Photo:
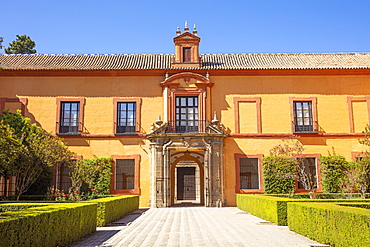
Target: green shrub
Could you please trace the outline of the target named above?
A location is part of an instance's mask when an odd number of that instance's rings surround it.
[[[264,187],[265,193],[270,194],[282,194],[293,193],[295,190],[295,182],[294,178],[296,173],[296,169],[295,162],[291,157],[280,157],[268,156],[263,158],[263,175]]]
[[[86,159],[82,160],[87,170],[84,180],[87,186],[87,190],[93,191],[97,194],[102,195],[108,195],[110,192],[111,181],[112,175],[112,168],[113,158],[96,158],[91,160]]]
[[[129,213],[138,209],[139,205],[139,196],[131,196],[124,195],[120,196],[116,196],[97,199],[92,200],[87,202],[98,203],[97,222],[97,226],[103,226],[111,222],[119,219]]]
[[[370,246],[370,210],[361,208],[348,207],[331,203],[288,203],[288,223],[289,229],[319,242],[331,245],[336,247],[341,246],[349,247],[354,246]]]
[[[42,203],[40,206],[12,212],[0,213],[0,237],[1,235],[0,247],[17,246],[66,246],[96,231],[96,226],[97,204],[91,203],[58,203],[42,207]]]
[[[341,192],[340,184],[341,184],[345,176],[345,172],[348,166],[348,162],[346,162],[344,157],[339,155],[330,155],[328,156],[321,156],[320,159],[320,167],[321,171],[322,179],[323,190],[326,192],[331,193]]]
[[[303,198],[299,199],[279,197],[268,195],[255,195],[241,194],[237,194],[237,207],[242,210],[250,213],[265,220],[270,221],[278,225],[287,225],[288,223],[287,218],[288,220],[287,206],[288,202],[370,202],[370,199],[306,199]]]

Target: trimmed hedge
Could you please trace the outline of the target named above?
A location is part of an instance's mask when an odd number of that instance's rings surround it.
[[[129,213],[139,208],[139,195],[110,195],[101,198],[85,201],[78,201],[78,203],[94,203],[98,204],[97,215],[97,227],[103,226],[111,222],[119,219]],[[76,201],[45,201],[39,202],[41,201],[25,202],[21,203],[17,201],[5,201],[0,203],[0,213],[1,211],[1,207],[6,204],[11,205],[21,204],[24,205],[30,205],[34,203],[51,204],[69,204],[76,203]],[[29,206],[23,206],[27,208]]]
[[[17,246],[66,246],[96,231],[96,226],[97,204],[91,203],[65,203],[51,204],[44,207],[45,203],[40,203],[40,207],[34,207],[17,211],[0,213],[0,237],[1,235],[0,247]]]
[[[47,206],[47,205],[34,204],[15,203],[14,203],[12,204],[0,204],[0,212],[17,211],[34,207]]]
[[[91,200],[85,202],[98,203],[97,222],[97,226],[104,226],[109,223],[113,221],[117,220],[129,213],[138,209],[139,205],[139,196],[134,195],[132,196],[122,195],[124,196],[115,196],[97,199]]]
[[[353,193],[352,195],[339,193],[316,193],[318,194],[314,194],[316,200],[317,199],[362,199],[360,193]],[[270,196],[286,198],[293,199],[310,199],[309,194],[295,194],[291,195],[283,194],[266,194],[264,195]],[[370,193],[366,193],[365,196],[365,197],[370,199]],[[350,195],[351,197],[351,198],[349,197]]]
[[[311,239],[333,246],[343,246],[347,247],[356,246],[370,246],[370,210],[368,209],[349,207],[345,205],[341,205],[330,203],[288,203],[288,223],[289,229],[305,236]],[[357,205],[364,205],[363,203]]]
[[[291,198],[277,197],[269,195],[261,195],[241,194],[237,194],[237,207],[242,210],[250,213],[256,216],[265,220],[270,221],[278,225],[287,225],[288,223],[287,203],[290,202],[353,202],[370,202],[370,199],[295,199]]]
[[[292,201],[292,199],[260,195],[237,194],[237,207],[242,210],[250,213],[265,220],[270,221],[278,225],[286,225],[286,217],[287,219],[286,210],[286,206],[287,202]]]

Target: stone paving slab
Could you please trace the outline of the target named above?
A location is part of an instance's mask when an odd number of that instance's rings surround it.
[[[138,247],[155,246],[181,246],[179,247],[196,246],[213,247],[220,246],[224,247],[234,246],[238,247],[245,246],[257,247],[280,246],[288,247],[293,246],[326,246],[290,231],[287,226],[278,226],[242,211],[234,207],[218,208],[192,207],[185,207],[183,208],[162,208],[140,209],[107,226],[98,228],[96,232],[70,246],[73,247],[88,247],[97,246],[101,247],[122,246]]]

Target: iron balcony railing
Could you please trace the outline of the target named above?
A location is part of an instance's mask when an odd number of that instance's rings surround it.
[[[78,135],[82,133],[84,128],[82,123],[80,122],[71,125],[65,126],[63,125],[59,122],[57,122],[57,134],[62,135]]]
[[[143,130],[138,122],[134,123],[130,123],[131,125],[121,126],[116,123],[118,122],[114,122],[114,127],[115,135],[136,135],[140,133],[145,131]]]
[[[166,132],[169,133],[205,133],[206,120],[174,120],[168,122],[168,127]]]
[[[317,121],[313,121],[311,124],[305,125],[299,124],[293,121],[292,123],[292,127],[294,131],[294,133],[318,133],[318,125]]]

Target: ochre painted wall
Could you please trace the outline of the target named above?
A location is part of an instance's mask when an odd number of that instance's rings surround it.
[[[301,140],[306,149],[303,153],[326,155],[334,149],[336,153],[345,156],[347,160],[352,160],[351,152],[365,151],[365,147],[358,143],[358,135],[350,136],[350,118],[348,96],[361,97],[370,95],[370,76],[364,75],[298,76],[213,76],[211,71],[210,81],[214,84],[206,100],[213,102],[207,107],[207,115],[212,117],[215,110],[218,118],[223,123],[230,136],[225,139],[225,188],[226,198],[229,206],[235,205],[235,193],[236,179],[234,153],[255,155],[259,154],[268,155],[270,148],[280,143],[282,138],[292,133],[290,97],[316,98],[317,119],[321,136],[302,136]],[[114,135],[114,98],[141,98],[141,131],[149,134],[151,125],[159,116],[164,116],[165,110],[163,105],[162,90],[159,84],[165,77],[155,76],[85,77],[81,76],[71,77],[19,77],[0,77],[0,98],[27,98],[27,116],[48,131],[55,133],[57,119],[57,98],[84,98],[84,126],[92,135]],[[145,137],[129,138],[123,136],[102,138],[96,136],[89,138],[65,138],[71,150],[86,158],[139,154],[141,158],[140,167],[141,206],[147,206],[150,198],[150,155],[149,142]],[[236,120],[234,98],[260,98],[261,122],[262,133],[258,136],[255,102],[240,103],[240,135],[235,135]],[[362,101],[353,103],[354,132],[361,132],[368,121],[367,104]],[[248,121],[248,114],[252,119]]]

